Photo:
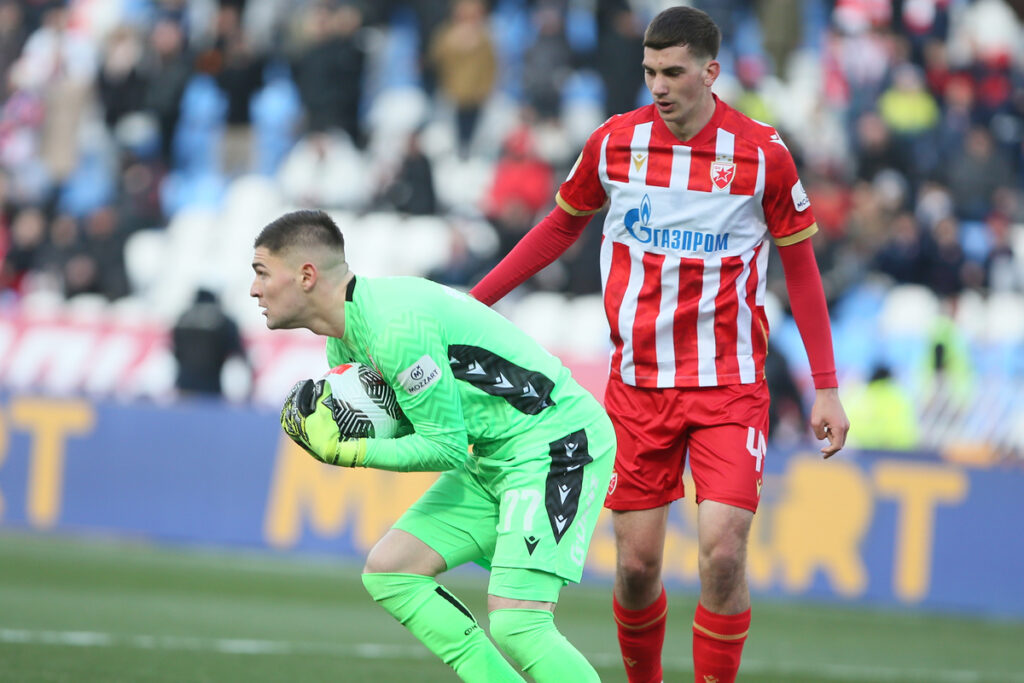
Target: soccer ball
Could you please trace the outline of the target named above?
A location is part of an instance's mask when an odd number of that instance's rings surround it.
[[[366,438],[392,438],[412,432],[411,426],[398,404],[394,391],[373,367],[355,362],[335,366],[323,377],[330,389],[330,396],[323,399],[330,408],[341,439]]]

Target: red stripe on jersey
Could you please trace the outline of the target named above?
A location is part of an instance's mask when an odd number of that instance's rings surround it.
[[[671,179],[673,158],[673,148],[669,146],[652,147],[649,152],[648,166],[646,178],[646,184],[650,186],[665,187],[669,187]]]
[[[633,127],[621,127],[610,132],[606,148],[606,160],[607,174],[610,181],[628,182],[629,166],[631,159],[631,146],[633,134]]]
[[[734,152],[735,174],[730,190],[731,194],[753,196],[755,191],[759,163],[757,146],[745,138],[736,136],[734,143]]]
[[[755,362],[755,378],[759,379],[763,377],[763,363],[767,350],[767,341],[769,333],[769,327],[764,308],[757,305],[756,296],[760,275],[758,271],[758,256],[765,246],[763,243],[756,248],[750,260],[749,273],[746,285],[746,303],[752,314],[752,327],[751,331],[752,351]],[[759,362],[762,366],[758,367]]]
[[[711,166],[715,159],[715,151],[714,142],[710,145],[692,149],[691,154],[690,171],[687,190],[710,192],[712,188]]]
[[[674,315],[673,327],[674,347],[676,362],[676,386],[692,386],[696,384],[695,379],[699,375],[697,337],[697,327],[698,309],[703,286],[704,261],[700,259],[685,258],[680,260],[679,271],[678,301]]]
[[[611,264],[605,288],[604,300],[606,315],[610,329],[610,337],[614,347],[611,363],[611,371],[614,376],[620,376],[623,342],[619,327],[620,311],[629,279],[631,259],[629,249],[626,245],[613,241]]]
[[[743,260],[739,257],[725,257],[721,261],[719,290],[715,300],[715,319],[714,323],[716,346],[716,371],[719,381],[730,377],[734,381],[738,380],[739,372],[737,353],[737,343],[738,333],[737,326],[739,301],[736,286],[736,280],[743,271]]]
[[[661,254],[645,253],[643,257],[644,279],[638,297],[637,308],[634,320],[632,334],[633,361],[635,369],[636,385],[642,387],[657,387],[658,371],[656,341],[656,320],[661,308],[661,282],[662,268],[665,256]]]

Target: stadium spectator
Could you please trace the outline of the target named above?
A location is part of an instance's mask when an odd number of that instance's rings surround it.
[[[237,358],[248,364],[247,354],[237,324],[224,310],[214,292],[204,287],[196,291],[192,305],[179,316],[171,331],[172,350],[177,364],[176,388],[182,395],[223,396],[222,373],[229,359]]]
[[[918,447],[920,439],[917,415],[913,401],[906,390],[894,379],[890,368],[883,363],[875,366],[867,382],[862,386],[852,388],[843,399],[852,424],[865,425],[865,429],[851,433],[848,445],[855,448],[874,450],[908,451]]]
[[[38,208],[29,206],[19,210],[14,214],[11,224],[9,242],[6,249],[0,275],[3,289],[11,291],[18,295],[24,294],[31,284],[27,281],[42,269],[42,255],[47,239],[47,225],[44,213]]]
[[[974,126],[968,132],[956,163],[946,165],[944,179],[951,191],[956,215],[963,220],[984,220],[993,207],[995,192],[1002,187],[1015,185],[1013,168],[997,151],[990,130],[981,126]]]
[[[0,4],[0,84],[6,83],[8,75],[21,54],[28,32],[25,26],[24,16],[19,2],[12,0],[3,0]],[[0,88],[0,101],[6,99],[6,88]]]
[[[99,97],[104,111],[104,121],[111,132],[116,131],[118,124],[128,116],[143,110],[147,86],[147,82],[143,69],[143,46],[135,31],[130,26],[122,25],[114,29],[106,40],[96,83]]]
[[[461,156],[468,157],[480,112],[493,90],[497,81],[497,56],[488,27],[486,5],[480,0],[454,0],[449,20],[437,29],[430,42],[429,58],[437,74],[440,92],[454,106],[455,112],[457,148]]]
[[[878,251],[874,259],[873,268],[879,272],[888,276],[897,284],[923,284],[926,278],[925,249],[920,228],[913,214],[909,212],[902,212],[892,220],[889,236]]]
[[[395,171],[383,180],[377,194],[376,204],[389,207],[401,213],[413,215],[432,215],[438,212],[438,203],[434,186],[432,162],[422,149],[421,131],[415,131],[407,138],[405,151]]]
[[[217,30],[214,43],[206,53],[211,72],[227,99],[226,128],[223,141],[222,168],[229,176],[236,176],[250,171],[252,166],[251,103],[254,95],[263,84],[263,71],[266,65],[266,58],[252,43],[242,28],[240,9],[229,4],[221,7],[218,13]]]
[[[644,35],[644,78],[655,103],[612,118],[590,136],[573,171],[557,193],[557,206],[471,292],[482,301],[491,304],[563,252],[582,232],[592,215],[609,203],[601,254],[606,306],[614,350],[604,402],[618,434],[615,481],[605,504],[612,510],[618,556],[613,605],[623,659],[630,681],[659,681],[668,602],[661,576],[669,504],[683,496],[681,472],[687,457],[697,486],[700,596],[693,624],[693,656],[696,680],[734,682],[750,620],[745,544],[761,490],[762,445],[768,430],[769,397],[763,380],[765,313],[753,296],[765,271],[768,238],[775,239],[787,278],[791,306],[808,355],[817,392],[810,418],[816,437],[830,441],[821,451],[827,458],[842,448],[849,425],[839,400],[826,303],[810,237],[817,231],[809,201],[802,191],[792,158],[775,131],[736,112],[711,92],[721,68],[716,58],[721,35],[707,14],[689,7],[673,7],[655,16]],[[704,231],[671,229],[700,223]],[[674,163],[681,152],[689,163]]]
[[[149,47],[144,62],[144,71],[147,85],[144,100],[144,109],[156,118],[160,135],[160,156],[167,167],[171,166],[175,133],[180,115],[181,104],[187,84],[193,73],[192,59],[186,48],[183,30],[177,21],[169,16],[161,16],[154,23],[149,33]]]
[[[566,38],[562,12],[555,5],[541,2],[532,15],[537,34],[535,40],[526,50],[523,61],[522,85],[526,102],[535,112],[539,122],[556,121],[560,119],[564,87],[573,69],[573,57],[571,48]]]
[[[604,90],[603,107],[606,116],[633,109],[638,102],[639,88],[637,81],[637,64],[642,56],[642,28],[641,21],[625,0],[601,0],[597,3],[596,18],[598,36],[594,63],[601,78]]]
[[[359,116],[363,93],[366,50],[362,33],[362,12],[353,4],[344,4],[337,8],[326,2],[314,2],[306,13],[304,24],[304,46],[293,64],[294,77],[307,118],[306,131],[313,133],[329,133],[339,130],[344,131],[356,147],[361,147],[365,142]]]

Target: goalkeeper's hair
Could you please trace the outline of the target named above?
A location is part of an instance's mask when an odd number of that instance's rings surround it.
[[[708,14],[696,8],[685,6],[676,6],[664,10],[654,17],[645,31],[643,47],[660,50],[676,46],[687,46],[694,58],[711,60],[717,57],[721,41],[721,31]]]
[[[344,254],[344,238],[338,226],[326,212],[317,210],[298,210],[283,215],[264,227],[254,241],[254,248],[263,247],[275,254],[294,247],[318,250],[326,249]]]

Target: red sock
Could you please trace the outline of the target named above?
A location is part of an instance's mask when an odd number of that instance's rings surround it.
[[[663,586],[661,593],[651,605],[639,610],[630,610],[622,607],[613,594],[613,612],[617,624],[618,638],[629,683],[662,683],[663,675],[661,656],[666,627],[667,601],[665,590]]]
[[[723,615],[710,612],[698,603],[693,624],[693,654],[696,683],[734,683],[740,663],[743,646],[750,626],[750,609],[736,615]]]

